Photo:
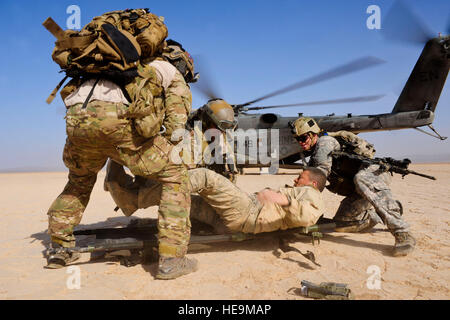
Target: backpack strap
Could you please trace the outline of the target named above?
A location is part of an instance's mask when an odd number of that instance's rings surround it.
[[[101,26],[102,30],[107,37],[110,41],[113,46],[121,55],[126,62],[127,63],[132,63],[138,61],[140,58],[140,53],[137,48],[139,46],[137,43],[133,44],[133,42],[126,35],[111,24],[106,23]]]
[[[92,35],[81,36],[71,37],[66,37],[62,39],[57,41],[56,44],[59,50],[76,49],[81,49],[86,47],[92,43],[97,37],[98,36],[94,34]]]
[[[47,99],[47,101],[46,99],[47,104],[51,104],[51,103],[54,99],[55,98],[57,93],[63,84],[69,76],[67,74],[59,83],[55,88]]]
[[[88,106],[87,105],[93,94],[93,92],[100,79],[100,77],[98,77],[95,82],[86,99],[84,103],[83,104],[82,109],[84,109]]]

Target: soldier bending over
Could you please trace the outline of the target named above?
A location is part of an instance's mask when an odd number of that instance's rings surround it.
[[[391,176],[378,165],[362,166],[353,163],[347,164],[345,158],[335,157],[335,152],[342,151],[352,154],[375,152],[372,146],[350,132],[341,131],[334,134],[353,137],[353,139],[361,142],[348,143],[341,139],[339,140],[329,134],[322,132],[317,123],[311,118],[299,118],[292,124],[293,134],[306,156],[311,156],[308,165],[318,168],[327,175],[330,184],[327,188],[332,192],[346,196],[341,203],[334,218],[339,227],[335,230],[342,232],[359,232],[368,230],[379,222],[384,223],[395,238],[395,244],[393,252],[393,256],[404,256],[414,250],[415,240],[409,231],[409,224],[402,219],[402,208],[400,202],[395,200],[389,187]]]

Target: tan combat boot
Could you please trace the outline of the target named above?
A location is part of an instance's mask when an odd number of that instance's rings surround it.
[[[394,233],[395,241],[394,249],[393,252],[393,256],[405,256],[414,250],[414,249],[416,242],[415,240],[409,232],[396,232],[398,233]]]
[[[71,252],[64,247],[56,243],[52,243],[50,248],[46,251],[47,259],[47,266],[44,268],[51,269],[59,269],[64,267],[70,263],[75,261],[80,258],[80,253],[75,252]]]
[[[175,257],[171,258],[161,257],[159,260],[159,268],[158,272],[156,276],[157,279],[166,280],[174,279],[187,274],[197,271],[198,267],[197,259],[188,259],[187,257],[177,258]]]

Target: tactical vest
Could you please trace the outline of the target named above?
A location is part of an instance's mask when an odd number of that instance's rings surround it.
[[[326,188],[332,192],[344,196],[348,196],[356,192],[353,180],[355,175],[361,170],[361,162],[357,159],[346,157],[344,153],[360,155],[369,158],[373,158],[375,154],[375,150],[372,144],[352,133],[347,131],[328,132],[328,135],[334,137],[340,145],[342,151],[339,155],[332,153],[332,167],[331,172],[328,178],[329,184]]]

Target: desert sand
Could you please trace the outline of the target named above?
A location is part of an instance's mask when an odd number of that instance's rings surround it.
[[[285,253],[280,251],[278,237],[268,238],[237,243],[224,243],[207,246],[192,246],[188,254],[199,261],[199,271],[171,281],[161,281],[154,278],[157,267],[155,263],[125,267],[115,256],[91,261],[90,254],[84,254],[75,264],[80,272],[80,289],[70,288],[72,269],[46,270],[43,252],[49,241],[46,212],[51,203],[62,190],[66,182],[67,173],[14,173],[0,174],[0,210],[2,218],[0,238],[0,299],[284,299],[307,299],[296,294],[291,288],[299,288],[302,279],[318,283],[329,281],[349,284],[356,299],[450,299],[450,164],[415,164],[410,169],[438,177],[436,181],[410,175],[403,179],[398,174],[393,177],[392,190],[397,199],[403,203],[405,220],[410,223],[412,232],[417,240],[416,250],[406,257],[394,257],[390,254],[395,240],[383,225],[377,225],[373,232],[356,234],[344,233],[325,234],[319,245],[313,246],[309,237],[301,237],[289,245],[303,252],[313,251],[320,268],[295,251]],[[142,209],[130,219],[113,210],[115,206],[108,193],[103,191],[104,173],[100,173],[81,225],[76,228],[101,227],[116,227],[125,225],[132,219],[147,217],[156,218],[157,208]],[[296,175],[291,171],[276,176],[250,174],[239,176],[237,184],[248,192],[255,192],[265,187],[277,188],[291,183]],[[327,207],[326,217],[332,218],[342,198],[325,191]],[[377,284],[377,270],[381,278]]]

